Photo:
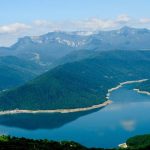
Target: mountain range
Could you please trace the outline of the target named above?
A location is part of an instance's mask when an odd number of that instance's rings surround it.
[[[0,110],[21,109],[29,109],[33,110],[42,109],[51,109],[70,108],[85,107],[90,106],[104,102],[106,99],[106,95],[109,89],[117,85],[121,82],[129,80],[133,80],[146,78],[150,79],[149,67],[150,69],[150,30],[146,29],[139,29],[124,27],[118,30],[109,31],[89,32],[53,32],[40,36],[33,37],[27,36],[19,39],[15,44],[10,47],[0,47],[0,93]]]
[[[14,89],[3,92],[0,95],[0,110],[24,109],[29,109],[33,110],[42,109],[52,109],[73,108],[77,108],[90,106],[104,102],[109,89],[116,86],[121,82],[146,78],[150,79],[149,67],[150,69],[150,51],[107,51],[105,52],[98,52],[95,57],[88,58],[78,61],[64,64],[58,66],[43,74],[31,81],[24,85]]]
[[[48,65],[49,67],[53,64],[52,63],[70,53],[71,52],[78,50],[94,50],[98,51],[115,50],[149,50],[150,48],[150,30],[146,29],[141,29],[131,28],[126,26],[122,28],[117,30],[108,31],[104,31],[90,32],[84,31],[78,32],[80,31],[74,32],[52,32],[39,36],[28,36],[20,38],[19,38],[17,42],[10,47],[1,47],[0,50],[0,56],[6,56],[11,55],[28,60],[30,60],[40,64],[41,65]]]

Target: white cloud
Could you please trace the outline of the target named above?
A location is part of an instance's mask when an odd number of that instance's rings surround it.
[[[0,28],[0,33],[4,33],[2,34],[7,33],[14,33],[26,30],[32,28],[30,26],[22,23],[12,23],[14,24],[5,25],[1,25]]]
[[[120,123],[124,130],[125,130],[130,132],[135,130],[136,126],[136,121],[134,120],[124,120],[120,122]]]
[[[123,15],[119,15],[116,20],[118,23],[127,23],[132,19],[126,14],[121,14]]]
[[[99,30],[113,28],[117,26],[116,22],[112,20],[104,20],[97,18],[89,18],[91,19],[76,21],[72,22],[72,26],[73,25],[75,29],[80,30]]]
[[[15,42],[13,41],[16,41],[18,37],[26,36],[27,35],[32,36],[36,35],[35,36],[47,33],[47,32],[58,31],[90,31],[88,32],[99,30],[110,30],[119,28],[125,25],[135,27],[142,27],[150,28],[150,18],[145,18],[137,19],[133,18],[126,14],[121,14],[116,17],[117,18],[110,19],[92,18],[80,20],[70,20],[60,21],[44,20],[42,19],[36,20],[28,24],[20,23],[16,23],[5,25],[0,25],[0,45],[9,45],[4,43],[9,43],[11,44]]]
[[[37,26],[48,26],[50,23],[46,20],[36,20],[32,23],[35,24]]]
[[[140,23],[145,24],[150,23],[150,18],[141,18],[139,21]]]
[[[131,18],[128,15],[124,14],[123,15],[119,15],[117,18],[113,19],[109,19],[93,18],[85,19],[81,20],[65,21],[56,22],[54,21],[40,20],[36,20],[32,23],[36,26],[42,28],[46,28],[50,30],[105,30],[119,27],[124,24],[126,25],[126,23],[130,22]]]
[[[44,20],[37,20],[33,21],[32,25],[35,30],[37,30],[42,33],[43,32],[47,32],[59,30],[66,30],[66,24],[68,23],[64,24],[63,22],[59,22]]]
[[[125,105],[119,104],[112,104],[114,105],[109,105],[109,107],[107,107],[104,109],[101,110],[104,111],[117,111],[123,109],[121,108],[127,106],[124,104]]]
[[[90,31],[103,30],[107,30],[116,29],[121,27],[125,25],[139,27],[142,21],[143,24],[150,22],[150,19],[141,19],[139,20],[131,18],[129,15],[125,14],[122,14],[113,19],[108,19],[94,18],[90,18],[81,20],[57,21],[39,20],[41,19],[33,21],[32,25],[34,30],[36,30],[41,33],[44,32],[42,33],[59,30],[62,31]],[[141,27],[143,27],[142,25]]]
[[[90,19],[81,20],[67,21],[55,22],[43,20],[36,20],[32,23],[36,26],[42,28],[49,28],[50,32],[52,30],[97,30],[110,29],[116,27],[118,23],[116,21],[112,20],[105,19],[105,20],[98,18],[88,18]]]

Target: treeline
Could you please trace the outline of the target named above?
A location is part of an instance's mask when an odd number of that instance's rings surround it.
[[[20,138],[8,136],[1,135],[3,136],[0,136],[0,150],[121,150],[125,148],[112,148],[108,149],[102,148],[88,148],[78,143],[71,141],[63,141],[59,142],[46,140],[37,140],[22,138]],[[129,150],[150,150],[150,134],[148,135],[142,135],[133,137],[128,139],[126,143],[128,147],[124,149]]]
[[[87,148],[77,143],[70,141],[64,141],[60,142],[44,140],[35,140],[31,139],[21,138],[6,136],[0,136],[0,150],[105,150],[102,148]]]
[[[139,135],[128,139],[126,143],[127,143],[128,147],[129,150],[131,149],[134,150],[150,150],[150,134],[146,134],[148,135]]]

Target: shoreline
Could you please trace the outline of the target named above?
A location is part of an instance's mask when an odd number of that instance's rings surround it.
[[[136,80],[123,82],[121,83],[117,86],[110,89],[108,89],[108,93],[106,95],[106,99],[108,100],[100,104],[87,107],[81,108],[66,109],[62,109],[48,110],[19,110],[21,109],[10,110],[0,111],[0,115],[14,114],[25,113],[31,114],[42,113],[68,113],[79,112],[91,110],[104,107],[112,103],[112,101],[108,99],[110,99],[110,96],[111,92],[112,92],[120,88],[125,85],[135,83],[139,83],[147,81],[149,79],[143,79],[141,80]],[[136,90],[138,90],[137,88]],[[143,95],[143,92],[142,93]]]
[[[16,109],[16,110],[0,111],[0,115],[12,114],[27,113],[31,114],[32,112],[33,114],[40,113],[69,113],[78,112],[92,110],[98,108],[104,107],[112,103],[112,101],[110,100],[108,100],[103,103],[96,105],[94,105],[89,107],[81,108],[67,109],[63,109],[47,110],[20,110]]]
[[[123,82],[119,83],[119,85],[110,89],[108,89],[108,94],[107,92],[106,98],[109,99],[110,97],[111,92],[112,92],[122,87],[122,86],[134,83],[141,83],[146,81],[150,79],[142,79],[140,80],[135,80]]]
[[[143,94],[150,96],[150,92],[146,91],[142,91],[139,89],[132,89],[138,93]]]
[[[108,90],[108,93],[112,93],[111,92],[120,88],[125,85],[135,83],[139,83],[147,81],[149,79],[143,79],[141,80],[136,80],[123,82],[121,83],[117,86]]]

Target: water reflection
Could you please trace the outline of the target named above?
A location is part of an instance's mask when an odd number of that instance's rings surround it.
[[[4,133],[12,136],[32,138],[38,139],[61,140],[72,140],[80,143],[86,146],[91,147],[104,147],[106,148],[115,147],[119,144],[125,142],[129,137],[134,136],[138,134],[145,134],[150,133],[150,125],[149,127],[150,121],[150,96],[139,94],[131,89],[133,88],[126,86],[128,87],[123,87],[113,92],[110,97],[113,102],[112,104],[99,110],[100,109],[90,111],[66,114],[54,113],[56,114],[24,114],[10,115],[0,116],[0,134]]]
[[[58,128],[77,119],[81,117],[97,111],[101,109],[96,109],[92,110],[83,112],[69,113],[47,113],[29,114],[22,114],[4,115],[0,116],[0,125],[2,125],[12,127],[16,127],[30,130],[41,129],[51,129]]]

